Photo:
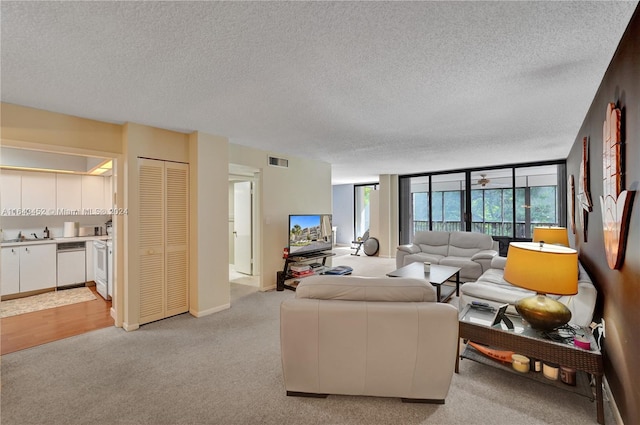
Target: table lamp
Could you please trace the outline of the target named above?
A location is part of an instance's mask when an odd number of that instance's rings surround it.
[[[568,233],[566,228],[562,227],[534,227],[533,232],[533,242],[543,242],[547,244],[557,244],[569,247]]]
[[[536,295],[518,300],[515,306],[517,311],[534,329],[545,330],[551,330],[566,324],[571,318],[571,311],[563,304],[546,296],[546,294],[567,295],[573,295],[577,293],[578,271],[578,262],[577,251],[567,247],[547,243],[529,242],[512,242],[509,247],[504,274],[504,279],[513,285],[537,292]]]

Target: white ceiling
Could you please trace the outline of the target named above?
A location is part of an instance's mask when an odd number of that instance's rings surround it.
[[[231,143],[254,147],[278,154],[307,157],[332,163],[334,184],[377,181],[378,174],[401,174],[566,158],[621,37],[638,2],[525,2],[23,2],[1,1],[1,101],[110,122],[135,122],[184,132],[201,131],[228,137]]]

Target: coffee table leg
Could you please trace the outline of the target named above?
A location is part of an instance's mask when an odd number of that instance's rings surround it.
[[[442,302],[441,297],[441,285],[436,285],[437,295],[437,302]]]
[[[459,270],[456,274],[456,296],[459,297],[460,278],[460,272]]]

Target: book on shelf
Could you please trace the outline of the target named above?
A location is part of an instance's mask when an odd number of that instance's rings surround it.
[[[289,266],[289,267],[291,271],[296,272],[302,272],[306,271],[311,270],[311,269],[310,265],[302,263],[294,263]]]
[[[324,274],[336,275],[340,275],[351,274],[353,270],[350,266],[336,266],[324,272]]]
[[[303,277],[313,275],[315,274],[313,270],[307,270],[305,271],[298,272],[292,271],[292,273],[291,273],[293,277]]]

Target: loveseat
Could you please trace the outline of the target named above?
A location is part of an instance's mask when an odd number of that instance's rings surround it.
[[[298,286],[294,298],[282,301],[280,311],[281,352],[285,389],[289,396],[325,396],[329,394],[399,397],[406,401],[443,403],[448,392],[454,370],[458,340],[458,313],[456,308],[448,304],[437,303],[434,288],[421,279],[401,278],[375,278],[348,276],[320,276],[306,277]]]
[[[459,309],[461,310],[473,301],[485,302],[494,307],[509,304],[507,312],[516,313],[514,305],[517,300],[536,294],[534,292],[512,285],[503,279],[506,257],[496,256],[491,262],[491,267],[486,271],[474,282],[468,282],[460,287]],[[582,326],[588,326],[592,321],[597,295],[597,291],[591,279],[581,264],[579,264],[578,285],[578,294],[570,296],[561,296],[547,295],[566,305],[571,312],[572,316],[570,323]]]
[[[458,232],[424,231],[416,233],[411,244],[398,246],[396,254],[396,267],[400,268],[413,262],[428,262],[441,265],[460,267],[460,282],[474,281],[490,268],[491,260],[498,254],[499,244],[489,235],[472,232]]]

